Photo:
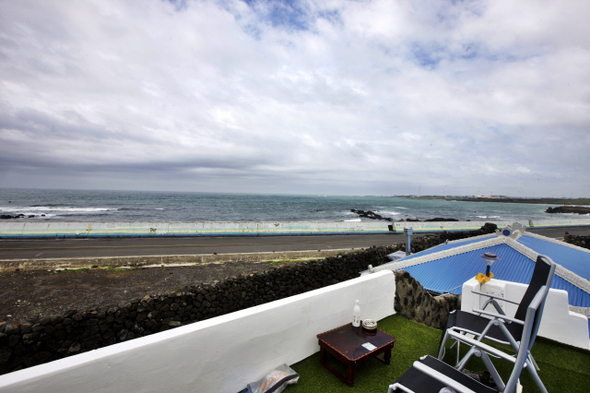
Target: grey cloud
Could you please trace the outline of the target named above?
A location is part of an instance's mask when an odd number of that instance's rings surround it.
[[[222,191],[381,194],[441,192],[446,185],[457,193],[476,193],[480,187],[511,195],[590,195],[587,178],[590,116],[588,27],[577,23],[588,10],[585,4],[549,1],[543,9],[532,1],[488,3],[476,1],[444,4],[436,1],[412,5],[404,1],[334,2],[313,1],[274,5],[270,2],[215,1],[143,2],[94,1],[66,3],[58,1],[37,2],[25,0],[0,4],[0,156],[2,185],[16,187],[36,182],[63,187],[86,187]]]

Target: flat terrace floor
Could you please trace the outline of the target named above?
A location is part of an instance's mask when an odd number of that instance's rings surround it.
[[[371,392],[386,393],[389,385],[394,382],[420,357],[428,354],[436,357],[442,331],[406,319],[398,315],[394,315],[378,322],[378,328],[397,338],[392,354],[391,365],[385,365],[373,359],[357,367],[354,386],[348,387],[320,364],[319,352],[291,366],[300,376],[298,384],[287,387],[285,393],[320,392],[326,393],[337,392]],[[539,374],[549,392],[585,393],[589,391],[590,377],[590,351],[580,349],[561,344],[538,336],[534,345],[532,353],[540,368]],[[524,392],[538,392],[537,388],[525,369],[520,379]],[[510,363],[498,360],[494,362],[505,382],[512,368]],[[472,372],[486,370],[479,358],[472,360],[467,369]],[[455,354],[454,350],[447,350],[446,362],[452,364]],[[336,368],[340,365],[334,358],[330,358],[330,364]],[[341,372],[346,373],[342,364]],[[466,346],[462,345],[463,352]]]

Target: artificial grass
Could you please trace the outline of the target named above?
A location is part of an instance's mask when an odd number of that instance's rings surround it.
[[[395,314],[378,322],[378,328],[396,337],[390,365],[385,365],[375,360],[368,361],[356,368],[354,387],[349,387],[332,374],[319,363],[319,352],[291,366],[300,376],[299,382],[287,388],[286,393],[324,392],[329,393],[358,391],[370,393],[374,392],[385,393],[389,385],[399,378],[418,358],[424,355],[437,356],[442,331],[404,318]],[[590,381],[590,351],[580,349],[560,344],[548,339],[538,338],[533,348],[532,352],[540,368],[539,374],[549,392],[588,393]],[[534,392],[539,391],[527,372],[523,371],[520,378],[525,392]],[[505,382],[512,368],[511,364],[505,361],[493,360]],[[472,371],[485,370],[483,363],[475,357],[469,364],[468,369]],[[345,367],[328,355],[332,366],[345,374]],[[455,350],[447,350],[446,361],[454,365]],[[462,345],[462,351],[466,351],[466,346]]]
[[[396,315],[379,321],[378,328],[396,337],[390,365],[386,365],[376,360],[372,360],[362,364],[356,368],[354,387],[349,387],[332,374],[320,364],[319,352],[291,366],[300,376],[299,382],[295,385],[289,386],[285,392],[293,393],[342,392],[360,391],[369,393],[373,392],[386,393],[388,385],[392,383],[408,369],[418,357],[427,354],[436,355],[441,335],[441,331]],[[338,362],[328,354],[330,363],[333,367],[345,374],[345,367],[338,368]]]

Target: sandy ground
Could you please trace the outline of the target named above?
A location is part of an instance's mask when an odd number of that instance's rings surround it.
[[[69,310],[85,310],[99,306],[107,306],[153,294],[172,292],[188,285],[206,283],[246,274],[280,268],[281,264],[264,263],[238,263],[212,264],[204,266],[143,268],[131,270],[115,269],[97,269],[58,271],[48,270],[22,271],[0,273],[0,321],[31,321],[37,318],[60,315]]]

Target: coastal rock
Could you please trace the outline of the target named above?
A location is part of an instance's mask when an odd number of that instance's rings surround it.
[[[590,214],[590,207],[576,206],[560,206],[553,208],[551,207],[547,208],[546,213],[569,213],[586,214]]]
[[[26,216],[23,214],[13,215],[3,214],[1,216],[0,214],[0,219],[14,219],[23,218]]]
[[[0,219],[11,219],[30,218],[34,218],[37,216],[32,214],[26,216],[23,214],[12,215],[6,214],[2,214],[1,216],[0,214]],[[45,217],[45,214],[42,214],[41,217]]]
[[[388,217],[384,217],[372,211],[368,211],[353,209],[351,209],[351,212],[353,212],[357,214],[361,217],[378,220],[393,221],[392,219]]]
[[[564,241],[567,243],[571,244],[588,249],[590,249],[590,236],[574,235],[572,235],[567,232],[565,234]]]

